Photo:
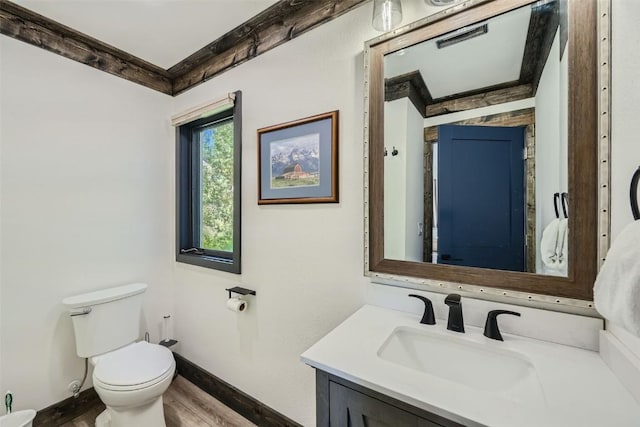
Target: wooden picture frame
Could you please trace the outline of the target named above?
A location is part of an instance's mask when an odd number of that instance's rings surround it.
[[[269,127],[258,129],[258,204],[338,203],[338,111],[329,112]]]
[[[597,0],[568,1],[566,10],[567,28],[568,81],[568,192],[571,198],[571,214],[569,218],[569,256],[567,277],[493,269],[401,260],[385,258],[384,247],[384,102],[385,94],[384,59],[386,55],[528,5],[534,4],[536,0],[468,0],[464,4],[427,17],[418,22],[377,37],[365,43],[365,156],[366,160],[365,181],[365,271],[368,276],[433,287],[441,292],[468,292],[489,299],[543,303],[563,311],[582,310],[592,316],[593,285],[600,261],[598,241],[610,238],[606,228],[599,232],[599,224],[608,224],[606,216],[610,210],[606,204],[599,207],[599,197],[608,200],[606,193],[611,186],[597,173],[600,165],[609,163],[602,153],[609,153],[609,135],[598,131],[598,123],[606,112],[598,112],[607,103],[599,103],[598,79],[601,74],[608,76],[606,67],[598,66],[598,50],[608,51],[609,35],[598,38]]]

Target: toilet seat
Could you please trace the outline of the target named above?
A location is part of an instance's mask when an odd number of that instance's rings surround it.
[[[147,388],[162,381],[174,373],[175,363],[172,352],[166,347],[141,341],[100,356],[94,359],[95,367],[93,375],[94,386],[98,386],[104,389],[116,391],[132,391]]]

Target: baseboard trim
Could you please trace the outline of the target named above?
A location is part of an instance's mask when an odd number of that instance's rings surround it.
[[[198,387],[250,421],[262,427],[302,427],[301,425],[283,415],[233,386],[218,378],[214,375],[174,352],[178,374],[183,377]]]
[[[100,404],[104,409],[104,405],[95,391],[92,387],[81,392],[78,398],[70,397],[41,410],[37,411],[36,416],[33,422],[33,427],[58,427],[87,412]]]

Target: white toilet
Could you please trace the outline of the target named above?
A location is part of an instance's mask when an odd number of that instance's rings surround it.
[[[0,427],[32,427],[32,422],[36,415],[36,411],[32,409],[24,410],[11,413],[0,417]]]
[[[136,283],[65,298],[62,303],[69,307],[74,327],[78,357],[88,358],[94,369],[92,378],[95,390],[107,408],[96,420],[96,427],[166,427],[163,411],[162,395],[170,385],[175,369],[175,361],[169,348],[143,341],[139,342],[142,298],[148,285],[141,283]]]

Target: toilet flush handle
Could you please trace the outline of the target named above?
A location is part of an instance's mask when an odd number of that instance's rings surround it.
[[[92,309],[91,307],[83,307],[81,311],[77,312],[74,312],[70,313],[70,315],[71,317],[84,315],[91,313]]]

